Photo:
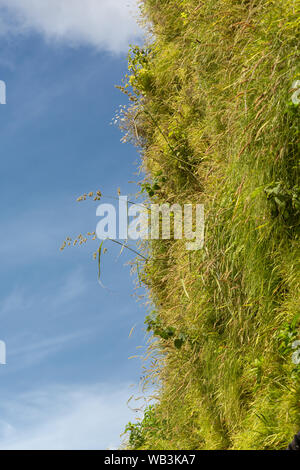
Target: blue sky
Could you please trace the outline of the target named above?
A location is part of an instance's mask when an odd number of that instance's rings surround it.
[[[142,354],[145,343],[143,325],[145,310],[134,297],[134,283],[126,262],[132,257],[125,253],[117,261],[118,249],[110,245],[102,266],[104,290],[97,283],[97,263],[91,258],[98,245],[68,249],[61,253],[59,248],[66,236],[74,236],[96,229],[96,204],[91,201],[79,204],[75,198],[86,192],[99,189],[105,194],[115,196],[119,186],[124,194],[136,193],[137,186],[129,181],[138,181],[137,170],[138,155],[133,147],[120,143],[120,131],[110,123],[119,105],[126,103],[126,98],[113,86],[120,83],[126,71],[126,53],[129,43],[138,41],[141,33],[135,25],[132,13],[134,6],[130,0],[71,0],[0,0],[0,78],[7,84],[7,105],[0,105],[0,140],[1,144],[0,201],[1,224],[0,262],[0,339],[7,343],[7,365],[0,367],[0,449],[103,449],[120,445],[120,433],[129,419],[134,420],[134,414],[126,404],[143,371],[140,359],[127,360],[129,356]],[[129,338],[129,332],[135,324],[134,332]]]

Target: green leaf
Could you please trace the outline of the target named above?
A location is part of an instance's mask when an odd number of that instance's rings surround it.
[[[174,341],[174,345],[176,348],[177,349],[181,349],[181,348],[183,345],[183,340],[178,338],[177,337]]]

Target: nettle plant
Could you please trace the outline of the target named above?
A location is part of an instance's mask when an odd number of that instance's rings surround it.
[[[138,449],[142,447],[146,443],[147,437],[151,436],[155,436],[159,433],[160,425],[155,413],[155,405],[149,405],[144,411],[144,415],[143,420],[136,423],[129,422],[126,427],[124,434],[130,435],[129,436],[128,442],[131,449]]]
[[[300,186],[295,186],[290,189],[281,181],[277,181],[268,185],[265,189],[265,192],[269,201],[271,202],[272,206],[272,215],[275,217],[280,216],[287,222],[291,221],[297,218],[300,214]]]
[[[286,173],[284,178],[273,181],[265,187],[265,193],[271,205],[271,216],[280,218],[283,223],[291,228],[299,228],[300,204],[299,169],[299,125],[300,121],[299,112],[299,103],[298,96],[300,90],[297,89],[293,96],[292,100],[288,102],[283,114],[283,121],[289,128],[288,140],[283,148],[282,156],[285,156],[286,166]],[[298,81],[293,84],[294,86]]]
[[[159,315],[156,311],[152,311],[145,319],[145,323],[147,326],[147,332],[152,332],[154,336],[159,337],[163,340],[167,341],[168,340],[172,339],[174,343],[175,349],[181,349],[184,344],[188,339],[188,337],[184,332],[179,332],[173,327],[163,325],[162,321]]]
[[[154,85],[154,76],[149,66],[149,57],[151,53],[151,48],[143,48],[138,46],[134,46],[130,48],[128,56],[128,68],[129,74],[125,75],[128,81],[125,86],[126,89],[130,86],[139,94],[143,94],[151,90]]]
[[[153,182],[145,182],[140,184],[142,194],[146,192],[149,197],[149,198],[153,198],[157,192],[158,193],[161,190],[164,184],[167,180],[168,179],[164,176],[162,171],[160,171],[156,173],[154,177]]]

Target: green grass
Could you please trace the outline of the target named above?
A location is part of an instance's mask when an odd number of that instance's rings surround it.
[[[300,426],[300,368],[292,363],[292,342],[299,337],[300,306],[299,301],[300,261],[299,238],[300,194],[299,181],[299,106],[291,102],[293,80],[300,79],[298,54],[300,5],[298,0],[203,0],[144,0],[141,4],[143,20],[153,34],[144,48],[133,48],[129,57],[129,74],[122,89],[130,96],[131,102],[123,128],[127,134],[125,138],[139,147],[146,177],[142,187],[153,203],[204,203],[206,212],[206,232],[205,249],[194,252],[186,252],[184,240],[152,241],[142,247],[147,258],[140,270],[140,277],[149,290],[149,296],[155,307],[155,314],[146,322],[154,334],[149,350],[152,360],[146,379],[157,384],[157,403],[147,413],[143,422],[128,427],[130,449],[284,449]]]

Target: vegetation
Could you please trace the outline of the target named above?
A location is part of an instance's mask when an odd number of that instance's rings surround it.
[[[153,240],[142,246],[146,259],[140,269],[140,277],[148,289],[155,309],[145,322],[153,334],[149,350],[152,360],[146,379],[157,383],[157,403],[146,412],[144,421],[128,425],[129,449],[284,449],[300,426],[300,366],[292,363],[293,342],[299,338],[300,307],[299,302],[299,226],[300,204],[299,169],[299,106],[292,102],[292,83],[298,79],[299,0],[144,0],[141,4],[143,20],[152,35],[145,47],[132,47],[129,56],[129,73],[121,89],[129,96],[131,103],[121,123],[125,134],[124,140],[133,142],[140,148],[145,179],[140,190],[154,203],[204,203],[206,212],[206,237],[204,250],[187,252],[183,240]]]

